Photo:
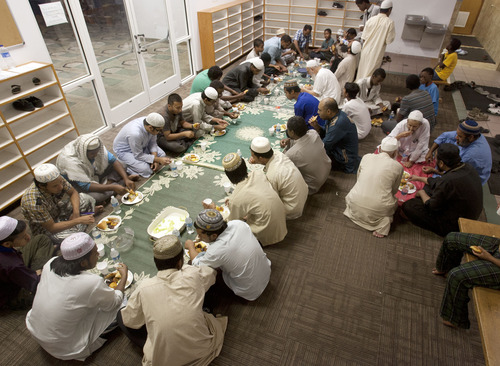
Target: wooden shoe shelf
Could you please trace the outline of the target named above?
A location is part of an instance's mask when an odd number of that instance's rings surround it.
[[[76,138],[79,134],[61,86],[52,64],[37,62],[30,62],[2,73],[6,77],[0,80],[0,210],[5,208],[20,198],[26,189],[33,182],[33,171],[38,165],[49,162],[54,163],[61,149],[68,143]],[[29,112],[21,111],[14,109],[13,104],[16,100],[31,96],[37,97],[43,101],[44,106]],[[10,85],[21,85],[21,92],[17,94],[12,94]],[[42,82],[35,86],[32,80],[36,76]]]

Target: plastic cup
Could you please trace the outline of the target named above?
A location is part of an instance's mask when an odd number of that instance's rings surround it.
[[[98,244],[97,245],[97,249],[99,257],[100,258],[104,256],[105,254],[104,244],[100,244],[102,243]]]
[[[206,205],[211,205],[213,203],[212,199],[208,198],[207,198],[203,200],[203,203]]]
[[[224,189],[226,193],[226,194],[230,194],[232,190],[232,184],[229,182],[225,182],[223,185]]]
[[[201,142],[200,145],[202,151],[205,152],[207,147],[207,143],[205,142]]]
[[[96,268],[100,271],[102,275],[104,275],[108,274],[108,266],[107,262],[99,262],[96,264]]]
[[[270,127],[269,130],[269,132],[270,136],[274,136],[275,132],[275,131],[274,127]]]
[[[177,170],[178,171],[180,172],[183,168],[183,163],[182,161],[179,161],[175,162],[175,163]]]

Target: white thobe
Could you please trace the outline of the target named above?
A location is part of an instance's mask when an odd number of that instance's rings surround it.
[[[228,217],[228,221],[245,219],[251,230],[263,246],[274,244],[284,239],[287,233],[285,209],[281,200],[267,179],[263,171],[257,171],[249,172],[247,178],[236,185],[235,189],[229,199],[229,205],[230,213]]]
[[[360,91],[357,97],[362,100],[370,110],[371,114],[372,115],[383,113],[379,105],[381,103],[386,107],[390,107],[390,101],[383,101],[381,97],[380,98],[381,85],[371,85],[370,78],[371,80],[371,76],[365,78],[359,79],[356,82],[360,88]]]
[[[54,258],[44,265],[41,277],[34,300],[32,309],[28,313],[26,319],[26,325],[31,334],[47,352],[58,359],[67,360],[76,359],[82,361],[105,343],[105,339],[99,337],[103,332],[115,319],[123,299],[123,293],[112,289],[106,285],[102,277],[83,271],[79,275],[59,276],[49,268]]]
[[[415,163],[419,163],[425,161],[425,157],[429,149],[430,129],[430,123],[424,118],[421,125],[412,135],[399,139],[399,152],[401,156],[407,150],[409,153],[409,160]],[[408,119],[404,119],[396,125],[389,135],[390,137],[394,137],[403,132],[408,131],[407,123]]]
[[[395,38],[395,32],[394,21],[385,14],[381,13],[367,20],[362,36],[363,44],[357,75],[358,79],[370,76],[372,75],[376,68],[380,67],[385,51],[387,45],[393,42]]]
[[[369,109],[361,99],[356,98],[348,101],[343,105],[342,109],[348,116],[352,123],[356,125],[358,137],[358,140],[365,138],[371,130],[371,118]]]
[[[339,105],[341,102],[341,92],[342,90],[338,81],[334,74],[330,70],[325,68],[321,68],[316,75],[314,80],[313,91],[318,94],[317,99],[321,100],[325,98],[333,98]]]
[[[258,73],[254,75],[252,81],[255,87],[257,88],[262,87],[261,83],[265,70],[265,68],[264,68],[258,72]],[[260,59],[260,57],[256,57],[250,58],[246,57],[248,58],[240,64],[251,63],[255,60]]]
[[[225,283],[235,294],[250,301],[257,299],[262,293],[267,286],[270,278],[271,270],[271,263],[264,252],[261,246],[252,232],[248,224],[239,220],[233,220],[228,222],[228,228],[219,235],[215,241],[210,244],[206,252],[200,253],[193,261],[193,265],[204,265],[209,266],[215,269],[220,268]]]
[[[196,93],[190,94],[187,98],[183,99],[182,113],[185,120],[192,123],[201,123],[200,130],[207,132],[210,132],[212,128],[211,122],[214,117],[208,114],[206,110],[207,106],[203,100],[201,91]]]
[[[265,166],[264,171],[268,180],[273,188],[278,194],[284,205],[287,219],[295,219],[301,216],[308,194],[308,187],[299,170],[289,158],[279,151],[275,151],[273,155]]]
[[[254,51],[256,50],[254,49],[252,49],[249,53],[246,58],[246,60],[249,60],[255,58],[260,58],[261,54],[260,55]]]
[[[202,310],[205,293],[215,282],[216,273],[212,268],[205,266],[198,266],[184,265],[180,270],[174,269],[160,270],[155,277],[144,280],[137,288],[128,301],[127,305],[121,312],[123,322],[128,328],[138,329],[146,325],[148,336],[143,349],[144,355],[142,365],[167,365],[171,366],[192,365],[208,365],[220,353],[223,343],[224,335],[227,325],[227,317],[220,317],[216,318]]]
[[[154,157],[153,153],[156,153],[158,157],[162,157],[166,156],[162,149],[157,146],[157,136],[150,133],[145,129],[144,124],[145,117],[140,117],[129,122],[122,128],[115,138],[113,144],[113,148],[117,158],[127,166],[127,172],[130,174],[137,174],[147,178],[152,174],[152,170],[150,166],[154,161]]]
[[[403,166],[383,151],[381,154],[366,154],[362,159],[357,174],[357,179],[356,183],[346,197],[346,207],[344,214],[348,217],[356,224],[370,231],[376,231],[380,234],[385,235],[389,233],[394,214],[397,207],[397,202],[395,195],[398,189],[403,173]]]
[[[339,64],[335,73],[335,77],[337,78],[339,84],[342,89],[344,88],[346,82],[353,82],[355,76],[357,65],[357,57],[349,52]]]
[[[309,129],[305,135],[296,140],[290,140],[291,146],[286,152],[285,154],[297,167],[301,173],[309,189],[309,194],[317,193],[329,176],[331,169],[331,160],[326,153],[323,142],[317,131],[313,129]]]

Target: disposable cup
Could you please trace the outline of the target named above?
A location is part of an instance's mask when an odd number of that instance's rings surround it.
[[[178,161],[175,163],[177,170],[177,171],[181,171],[183,167],[183,163],[182,161]]]
[[[208,198],[206,199],[205,200],[204,198],[203,203],[207,205],[211,205],[213,203],[212,199]]]
[[[275,131],[274,127],[270,127],[269,130],[269,132],[270,136],[274,136],[275,132]]]
[[[102,243],[98,244],[97,245],[97,249],[99,257],[100,258],[104,256],[105,254],[104,244],[100,244]]]
[[[226,193],[226,194],[230,194],[232,190],[232,184],[229,182],[225,182],[223,185],[224,189]]]
[[[98,262],[96,266],[99,271],[100,271],[102,275],[104,275],[108,274],[108,266],[107,262]]]
[[[205,150],[206,152],[207,144],[206,142],[201,142],[200,145],[201,149],[204,153]]]

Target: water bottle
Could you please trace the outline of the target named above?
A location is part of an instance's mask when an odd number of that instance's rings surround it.
[[[278,123],[276,125],[276,135],[279,139],[281,136],[281,125],[282,124]]]
[[[171,234],[171,235],[178,236],[176,237],[180,238],[180,231],[176,229],[174,229]]]
[[[96,245],[102,243],[102,236],[100,231],[96,228],[95,227],[92,231],[92,236]]]
[[[6,67],[6,69],[9,69],[15,67],[15,64],[11,55],[10,56],[10,52],[2,45],[0,45],[0,53],[4,62],[5,66],[2,65],[2,67]]]
[[[389,118],[389,121],[391,121],[395,118],[395,114],[394,111],[391,111]]]
[[[186,229],[188,234],[193,234],[194,232],[193,221],[188,215],[185,220]]]
[[[405,149],[404,153],[403,151],[401,162],[404,163],[408,162],[409,158],[409,149]]]
[[[111,196],[111,205],[113,209],[113,212],[117,214],[120,214],[121,210],[121,208],[117,199],[113,196]]]
[[[110,256],[111,258],[114,262],[116,264],[120,262],[120,255],[119,251],[115,248],[112,248],[110,252]]]

